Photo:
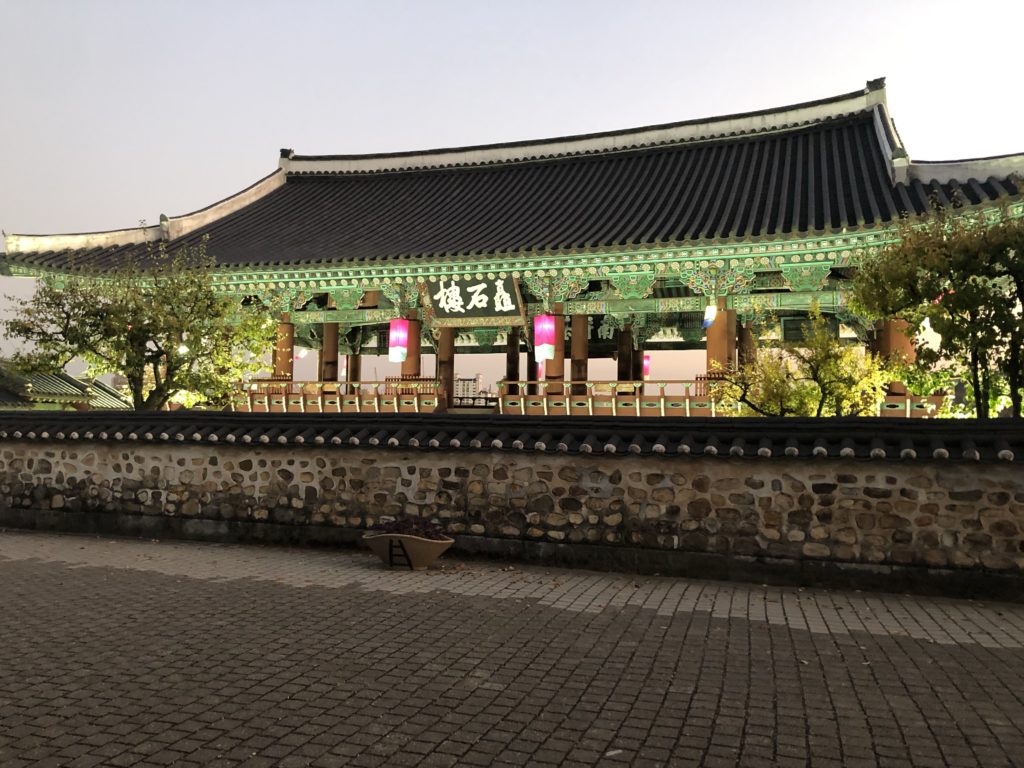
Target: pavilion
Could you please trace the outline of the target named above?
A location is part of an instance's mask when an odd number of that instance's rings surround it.
[[[217,261],[216,287],[243,300],[256,297],[280,317],[273,378],[252,383],[240,408],[251,410],[433,410],[454,405],[454,354],[505,349],[507,376],[496,404],[502,413],[606,413],[704,415],[713,409],[702,381],[643,380],[644,350],[704,347],[709,367],[733,364],[750,352],[752,318],[768,310],[781,319],[780,338],[791,338],[813,303],[837,319],[836,327],[885,354],[912,349],[903,329],[893,323],[869,324],[847,311],[842,287],[861,257],[892,242],[898,217],[925,213],[933,200],[983,211],[1008,205],[1012,215],[1024,215],[1024,154],[947,162],[911,161],[889,114],[883,78],[855,92],[781,108],[692,121],[535,141],[372,155],[301,155],[282,149],[277,170],[235,195],[188,215],[160,217],[159,225],[87,234],[6,236],[0,270],[17,277],[110,268],[161,241],[171,250],[203,241]],[[401,382],[361,382],[360,352],[382,353],[389,344],[386,329],[393,319],[408,320]],[[320,349],[318,382],[292,382],[295,340]],[[588,382],[588,359],[615,356],[617,382]],[[552,317],[553,340],[534,340],[532,317]],[[896,415],[914,415],[920,403],[901,395],[888,403]],[[422,377],[422,349],[437,352],[437,375]],[[520,353],[529,349],[527,371],[520,371]]]

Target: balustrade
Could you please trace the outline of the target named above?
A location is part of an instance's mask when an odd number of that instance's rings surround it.
[[[233,404],[232,410],[253,412],[334,413],[416,413],[437,411],[443,400],[435,380],[418,378],[410,379],[390,378],[383,381],[348,382],[330,381],[297,382],[293,381],[254,380],[248,383]]]
[[[457,408],[492,408],[499,414],[516,415],[649,416],[678,417],[722,417],[735,415],[734,410],[723,408],[712,396],[714,376],[699,376],[690,380],[626,381],[500,381],[496,398],[483,396],[446,398],[433,378],[388,378],[383,381],[346,382],[330,381],[301,382],[264,379],[250,381],[240,393],[231,410],[250,412],[330,413],[427,413],[445,409],[447,405]],[[878,416],[919,418],[933,416],[941,402],[941,397],[888,396],[879,408]]]

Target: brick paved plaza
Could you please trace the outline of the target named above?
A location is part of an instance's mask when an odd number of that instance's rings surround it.
[[[806,590],[538,568],[446,557],[445,568],[424,573],[389,572],[364,552],[288,550],[178,542],[148,542],[0,532],[0,766],[159,766],[736,765],[1024,765],[1024,606],[891,595]]]

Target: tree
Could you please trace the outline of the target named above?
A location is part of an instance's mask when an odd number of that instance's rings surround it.
[[[894,376],[881,359],[856,347],[843,344],[816,306],[812,306],[804,341],[797,343],[787,343],[778,348],[757,348],[751,361],[735,369],[720,369],[716,372],[715,397],[723,405],[738,405],[756,414],[768,416],[849,416],[875,414],[884,397],[887,384]]]
[[[124,376],[136,410],[159,410],[175,396],[187,395],[190,403],[225,405],[240,381],[264,367],[262,357],[272,340],[273,323],[268,313],[258,307],[240,307],[238,301],[214,292],[211,276],[215,264],[204,243],[168,254],[161,244],[143,263],[129,262],[110,272],[45,276],[33,296],[14,318],[3,323],[6,338],[29,343],[31,350],[14,355],[13,363],[24,370],[60,370],[77,356],[87,363],[90,375],[113,373]]]
[[[935,207],[929,216],[918,219],[905,218],[899,223],[898,242],[863,260],[854,279],[851,301],[859,311],[872,317],[905,320],[914,328],[927,324],[941,340],[933,347],[920,337],[915,342],[920,366],[952,365],[964,367],[978,418],[988,418],[992,405],[1008,390],[1014,417],[1020,417],[1024,374],[1024,320],[1021,309],[1024,298],[1024,220],[1003,209],[993,212],[968,212],[953,206]]]

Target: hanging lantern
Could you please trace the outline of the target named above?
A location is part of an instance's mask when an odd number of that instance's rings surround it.
[[[643,378],[646,382],[650,377],[651,367],[651,356],[648,354],[644,354],[643,359]]]
[[[703,328],[706,329],[710,327],[715,321],[717,314],[717,302],[714,297],[711,297],[704,313]]]
[[[390,362],[402,362],[407,359],[408,349],[409,321],[403,318],[398,318],[390,320],[389,337],[389,353],[388,358]]]
[[[537,362],[554,359],[555,343],[555,318],[550,315],[537,315],[534,319],[534,358]]]

